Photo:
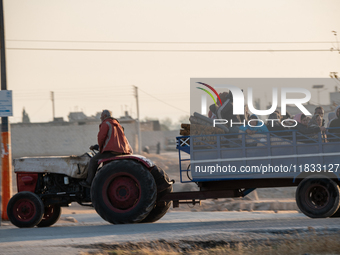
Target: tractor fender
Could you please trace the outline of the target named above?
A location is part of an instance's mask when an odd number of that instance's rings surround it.
[[[113,161],[120,160],[124,160],[129,159],[137,161],[143,164],[146,168],[150,170],[154,167],[154,163],[149,159],[141,155],[119,155],[111,158],[103,159],[98,161],[99,164],[103,163],[103,165],[105,165]]]

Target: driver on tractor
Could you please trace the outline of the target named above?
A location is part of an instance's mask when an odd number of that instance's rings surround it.
[[[132,149],[124,133],[123,127],[120,125],[118,120],[112,117],[112,112],[108,110],[103,110],[101,114],[101,124],[99,125],[98,140],[98,144],[96,145],[90,146],[91,151],[92,149],[99,150],[99,153],[92,157],[89,163],[87,171],[88,173],[86,180],[80,182],[80,185],[90,188],[98,167],[99,166],[98,161],[102,159],[111,158],[118,155],[130,154],[132,153]]]

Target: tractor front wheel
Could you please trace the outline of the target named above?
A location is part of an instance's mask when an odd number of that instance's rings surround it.
[[[41,222],[44,212],[44,206],[42,201],[36,194],[27,191],[23,191],[16,194],[11,198],[8,204],[7,209],[7,214],[12,224],[20,228],[30,228],[35,226]]]

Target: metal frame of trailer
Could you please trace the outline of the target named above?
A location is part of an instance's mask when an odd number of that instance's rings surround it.
[[[201,200],[213,198],[222,198],[241,197],[245,196],[257,188],[281,187],[298,186],[302,179],[312,175],[318,175],[332,179],[339,184],[340,176],[340,134],[330,133],[328,128],[327,133],[327,142],[319,132],[316,136],[303,134],[295,130],[277,131],[253,135],[245,133],[184,136],[176,137],[179,160],[180,179],[181,183],[196,183],[201,191],[189,192],[175,192],[165,195],[161,200],[168,201],[173,200],[173,206],[177,207],[180,203],[189,203],[196,204]],[[235,166],[238,170],[241,166],[255,166],[260,167],[266,165],[277,166],[281,165],[289,167],[289,172],[268,174],[256,173],[224,173],[216,174],[198,173],[194,170],[197,165],[208,165],[211,164]],[[321,168],[313,170],[311,166],[318,166]],[[306,165],[310,168],[308,172]]]

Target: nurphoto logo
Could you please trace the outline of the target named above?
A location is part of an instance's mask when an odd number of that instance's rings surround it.
[[[207,89],[201,87],[197,87],[198,89],[203,90],[206,94],[203,94],[201,98],[201,113],[203,116],[206,112],[207,106],[207,93],[212,98],[216,106],[220,105],[220,111],[231,101],[233,104],[233,115],[245,115],[245,101],[243,91],[238,87],[231,85],[220,85],[219,88],[224,88],[229,90],[228,99],[223,103],[217,91],[211,86],[202,82],[197,82],[197,83],[206,87]],[[286,115],[286,108],[287,104],[294,105],[304,114],[309,116],[312,115],[303,105],[303,103],[307,103],[311,98],[311,94],[309,90],[302,88],[290,87],[283,87],[281,90],[281,111],[282,115]],[[269,115],[277,110],[278,102],[278,88],[274,87],[272,89],[272,104],[270,109],[262,110],[255,109],[253,102],[253,88],[248,86],[247,90],[248,94],[247,101],[249,111],[256,115]],[[231,127],[236,124],[245,126],[247,121],[239,122],[233,122],[232,120],[222,119],[217,117],[213,119],[213,126],[230,123]],[[297,121],[293,119],[286,119],[281,121],[281,125],[284,127],[293,127],[297,125]],[[303,98],[296,99],[287,97],[287,93],[304,94]],[[259,126],[257,124],[253,126],[252,121],[248,121],[248,125],[252,127],[260,127],[264,126],[264,121],[260,119],[256,120],[262,124]],[[272,127],[274,125],[274,121],[278,121],[278,119],[266,119],[266,121],[271,122]],[[214,95],[209,91],[211,91],[217,96],[218,102],[215,100]],[[287,125],[284,123],[287,122]]]
[[[303,114],[308,115],[312,115],[302,104],[308,102],[311,98],[311,94],[309,90],[302,88],[296,88],[283,87],[281,90],[281,111],[282,115],[286,115],[286,104],[292,104],[299,108]],[[268,115],[274,112],[278,105],[278,88],[274,87],[272,90],[272,105],[270,109],[266,110],[259,110],[254,108],[253,101],[253,88],[248,87],[247,92],[248,92],[248,96],[247,100],[249,111],[254,114],[259,115]],[[235,115],[239,114],[244,115],[244,96],[243,91],[239,88],[235,86],[231,85],[223,85],[218,88],[224,88],[228,89],[232,95],[233,99],[233,114]],[[287,98],[287,93],[298,93],[306,95],[304,98],[296,99],[291,99]],[[213,87],[207,84],[200,82],[196,82],[205,86],[211,90],[217,97],[222,105],[222,102],[219,95]],[[207,102],[206,98],[202,97],[201,101],[202,109],[201,115],[205,113],[204,111],[207,107]],[[213,96],[208,90],[198,87],[196,88],[203,90],[212,97],[215,104],[217,104]]]

